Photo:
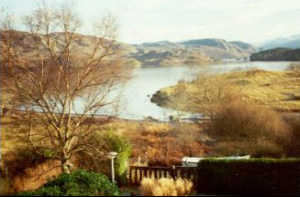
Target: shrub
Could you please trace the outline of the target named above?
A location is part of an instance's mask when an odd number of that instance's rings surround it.
[[[291,157],[299,157],[300,155],[300,120],[300,116],[298,116],[298,113],[287,113],[283,115],[283,117],[284,119],[291,128],[292,134],[292,138],[291,142],[289,146],[289,151],[288,155]]]
[[[170,178],[162,178],[158,179],[148,178],[144,178],[141,183],[140,189],[142,194],[142,195],[147,196],[180,196],[187,195],[191,192],[193,184],[191,181],[185,179],[181,179],[181,178],[175,180]]]
[[[155,183],[154,179],[148,178],[143,178],[143,181],[142,179],[140,188],[142,195],[147,196],[148,196],[152,195],[152,191],[154,188],[154,181]]]
[[[176,190],[178,195],[181,196],[186,195],[190,193],[193,187],[193,183],[192,182],[185,179],[182,179],[180,178],[176,180],[175,183]]]
[[[199,129],[199,125],[187,123],[182,122],[168,123],[141,123],[137,131],[128,130],[125,135],[129,137],[132,143],[133,147],[132,157],[131,161],[137,165],[162,166],[181,165],[181,161],[182,157],[187,156],[202,156],[208,151],[208,147],[200,140],[203,135],[202,128]]]
[[[46,196],[87,196],[104,195],[115,196],[119,195],[119,190],[117,186],[109,181],[109,180],[105,175],[97,173],[85,171],[86,170],[76,170],[70,174],[62,173],[58,178],[54,180],[49,182],[42,187],[34,191],[25,192],[18,194],[20,195],[33,196],[31,195]]]
[[[103,138],[104,142],[108,147],[109,151],[113,151],[118,153],[118,154],[115,160],[115,167],[116,171],[117,179],[123,183],[126,181],[126,173],[128,169],[128,161],[131,154],[131,146],[129,142],[125,137],[118,135],[111,133],[113,132],[109,132],[105,134]]]
[[[8,173],[7,176],[14,176],[20,174],[25,169],[39,164],[42,163],[51,158],[49,153],[48,153],[46,149],[42,149],[38,152],[30,146],[24,146],[19,148],[18,148],[13,151],[11,151],[3,156],[3,164],[7,169]]]
[[[116,178],[118,183],[125,184],[126,182],[126,172],[128,168],[128,161],[131,154],[131,145],[126,137],[118,135],[109,130],[110,131],[102,131],[96,132],[90,137],[89,143],[98,149],[103,151],[103,155],[98,157],[94,157],[86,151],[80,152],[77,153],[78,161],[76,162],[80,168],[87,169],[97,172],[100,172],[108,176],[112,175],[111,174],[111,168],[110,159],[106,156],[109,152],[113,151],[118,153],[118,154],[114,161],[116,173]]]
[[[238,160],[228,159],[209,158],[199,162],[198,167],[198,192],[203,193],[239,195],[249,194],[254,196],[258,194],[263,195],[267,194],[270,195],[300,195],[299,175],[300,163],[300,158],[277,159],[271,158],[255,158]]]
[[[285,156],[285,150],[291,139],[291,133],[290,128],[277,112],[271,110],[254,104],[244,102],[240,100],[234,100],[219,108],[212,119],[210,127],[208,129],[209,134],[218,140],[223,148],[218,148],[226,154],[251,154],[255,156]],[[232,149],[229,147],[230,143],[236,151],[230,152],[226,151]],[[228,148],[223,149],[227,143]]]
[[[300,63],[298,62],[296,63],[291,63],[286,69],[286,70],[295,71],[299,72],[300,70]]]
[[[0,174],[0,196],[5,195],[11,194],[12,193],[12,189],[10,183],[10,181],[8,180],[9,179],[1,176],[2,174]],[[1,173],[1,170],[0,172]]]

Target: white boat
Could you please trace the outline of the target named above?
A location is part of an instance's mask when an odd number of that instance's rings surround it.
[[[182,166],[189,167],[197,167],[198,163],[202,160],[209,159],[206,157],[183,157],[182,160]],[[246,155],[244,156],[232,156],[224,157],[220,157],[208,158],[211,159],[222,159],[235,160],[246,159],[250,159],[250,155]]]

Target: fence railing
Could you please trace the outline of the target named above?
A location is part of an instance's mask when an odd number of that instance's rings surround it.
[[[166,167],[146,167],[134,166],[130,166],[128,176],[128,180],[130,184],[135,185],[139,185],[143,178],[157,178],[155,179],[162,178],[174,178],[172,179],[180,178],[184,178],[193,181],[194,185],[197,185],[198,179],[198,171],[197,167],[184,167],[180,166]]]

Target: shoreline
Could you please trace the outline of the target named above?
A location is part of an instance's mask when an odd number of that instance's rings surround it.
[[[256,103],[256,104],[269,107],[275,111],[282,113],[300,113],[300,94],[298,93],[300,89],[300,73],[289,71],[268,71],[261,69],[255,69],[255,70],[231,72],[232,73],[217,74],[201,80],[195,80],[188,82],[177,83],[176,85],[162,88],[154,93],[151,98],[151,102],[156,104],[161,107],[190,112],[197,113],[197,111],[186,111],[187,108],[191,109],[190,103],[186,103],[190,95],[204,96],[198,91],[206,91],[213,96],[215,96],[213,89],[220,86],[224,86],[222,90],[225,88],[224,83],[229,84],[230,89],[236,88],[236,89],[243,100]],[[179,85],[184,87],[184,94],[183,91],[176,92]],[[183,101],[177,99],[179,97],[186,97]],[[218,97],[213,102],[218,102]],[[210,87],[205,87],[204,83]],[[215,81],[220,81],[216,83]]]

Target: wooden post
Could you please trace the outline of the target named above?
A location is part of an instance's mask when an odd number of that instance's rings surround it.
[[[197,184],[198,186],[199,182],[199,170],[196,166],[195,168],[191,167],[179,167],[173,166],[168,168],[164,167],[142,167],[130,166],[129,169],[128,180],[129,178],[129,183],[135,185],[140,184],[140,183],[143,179],[144,178],[153,178],[157,179],[162,178],[169,178],[167,177],[174,179],[174,180],[179,177],[189,179],[194,182],[195,186]]]
[[[129,167],[129,183],[132,184],[132,167]]]
[[[144,175],[145,169],[140,169],[140,184],[142,180]]]
[[[171,175],[174,180],[175,180],[176,176],[176,169],[174,165],[173,164],[171,171]]]
[[[161,169],[156,170],[159,172],[157,172],[158,174],[158,178],[162,178],[161,173]]]
[[[135,168],[135,173],[134,180],[134,184],[137,184],[137,177],[138,173],[137,172],[137,168]]]
[[[146,172],[146,176],[147,178],[151,178],[151,175],[149,169],[147,167]]]
[[[157,170],[155,168],[154,171],[154,178],[157,179],[158,178],[157,174]]]
[[[164,177],[167,178],[168,178],[168,171],[166,170],[164,170]]]

